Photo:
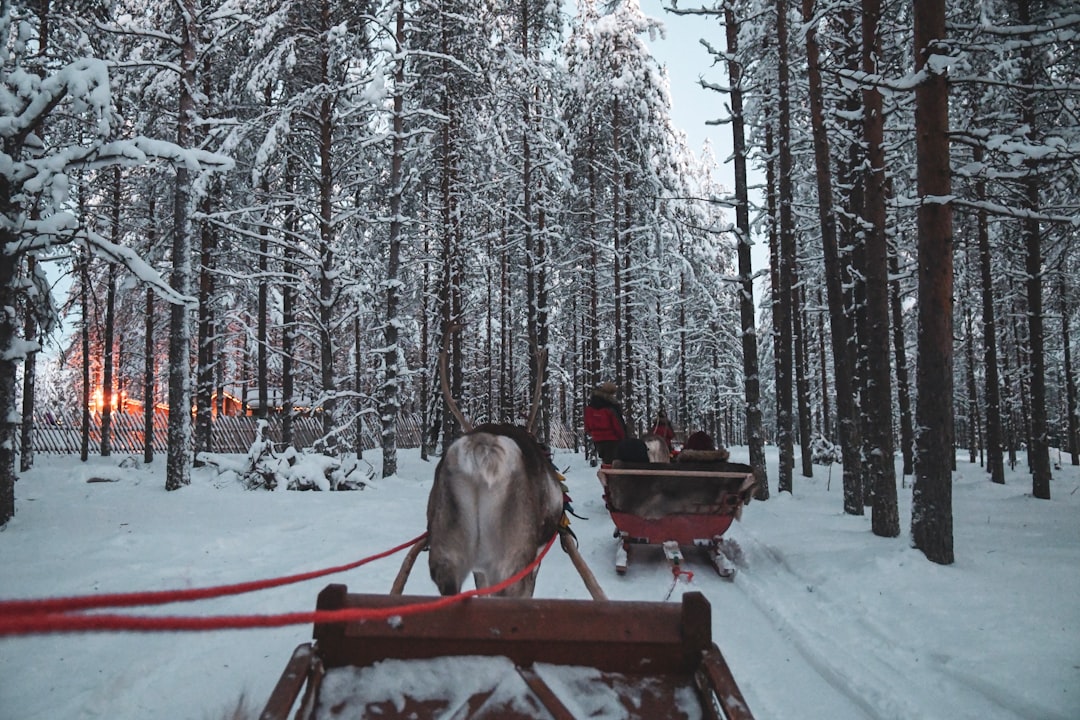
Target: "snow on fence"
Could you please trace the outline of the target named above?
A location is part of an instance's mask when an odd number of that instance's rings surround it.
[[[49,410],[36,412],[34,420],[34,449],[35,453],[76,454],[81,451],[82,416],[78,410]],[[218,416],[213,419],[211,435],[212,452],[220,453],[246,453],[255,437],[258,418],[247,416]],[[143,414],[113,413],[111,417],[111,452],[116,453],[142,454],[144,445],[145,430]],[[321,418],[294,417],[292,424],[293,445],[299,448],[311,447],[323,433]],[[422,434],[419,415],[408,414],[399,418],[397,426],[397,446],[404,448],[419,447]],[[157,412],[154,417],[152,442],[154,453],[164,455],[167,451],[167,413]],[[380,447],[381,427],[373,416],[362,418],[363,450]],[[101,413],[90,413],[89,426],[89,450],[92,455],[98,453],[101,445]],[[560,448],[575,448],[574,434],[560,424],[552,424],[552,446]],[[277,444],[281,443],[282,419],[279,415],[267,418],[271,439]],[[352,448],[352,432],[348,432],[346,447]]]

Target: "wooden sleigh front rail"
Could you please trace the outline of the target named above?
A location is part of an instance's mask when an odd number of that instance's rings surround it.
[[[712,638],[711,606],[701,593],[685,593],[682,603],[502,598],[475,598],[429,613],[408,615],[391,622],[357,622],[315,625],[315,643],[299,646],[286,668],[261,718],[265,720],[318,720],[320,687],[326,674],[337,668],[368,669],[385,661],[439,662],[444,658],[506,658],[524,682],[522,692],[532,696],[510,703],[516,710],[531,703],[542,710],[537,714],[506,714],[506,706],[490,707],[500,692],[480,687],[453,717],[553,717],[561,720],[575,716],[566,708],[581,700],[577,693],[559,692],[559,683],[549,685],[543,680],[552,667],[568,667],[574,682],[580,677],[603,683],[608,696],[622,692],[627,717],[658,718],[685,717],[670,699],[696,695],[701,717],[732,720],[753,720],[728,666]],[[347,709],[339,702],[331,717],[362,717],[377,710],[380,717],[442,717],[430,698],[405,698],[404,704],[380,703],[377,698],[351,699]],[[343,585],[330,585],[319,595],[318,609],[385,608],[431,601],[429,597],[349,594]],[[653,688],[649,705],[636,708],[643,686]],[[289,716],[302,692],[303,698],[294,716]]]

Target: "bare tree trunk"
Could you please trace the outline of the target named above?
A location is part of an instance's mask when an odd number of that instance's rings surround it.
[[[732,122],[733,152],[735,170],[736,226],[739,241],[737,246],[740,289],[739,302],[744,385],[745,419],[750,463],[760,481],[754,497],[759,500],[767,500],[770,496],[764,452],[763,422],[760,401],[759,361],[757,343],[750,228],[747,154],[741,80],[742,68],[737,61],[739,27],[730,3],[725,3],[724,9]],[[681,385],[686,386],[684,363],[680,361]],[[680,313],[685,317],[684,304],[680,303]],[[686,328],[685,320],[678,327]],[[687,357],[683,351],[679,358]]]
[[[338,390],[334,359],[333,307],[336,299],[334,242],[335,228],[333,203],[334,189],[334,129],[333,100],[329,89],[330,81],[329,53],[325,41],[320,49],[320,78],[324,88],[318,111],[319,151],[319,310],[319,360],[322,401],[322,444],[324,453],[337,455],[336,398]],[[321,32],[325,35],[331,31],[329,2],[324,0],[321,5]]]
[[[626,171],[623,175],[624,181],[623,208],[622,218],[623,226],[622,278],[623,298],[623,328],[622,337],[624,344],[625,392],[623,404],[623,416],[628,436],[634,436],[640,433],[637,405],[637,359],[635,351],[634,334],[635,325],[634,312],[634,272],[636,268],[633,264],[635,253],[634,232],[632,226],[633,219],[631,197],[631,175]]]
[[[155,407],[154,392],[155,374],[154,307],[154,289],[147,288],[146,292],[144,326],[143,430],[143,461],[148,464],[152,462],[154,458],[153,438],[154,434],[154,413]],[[153,218],[154,202],[151,198],[150,205],[150,217]],[[152,223],[149,232],[151,241],[155,234]]]
[[[798,433],[800,449],[802,477],[813,478],[811,442],[811,432],[810,389],[808,375],[808,342],[805,313],[805,298],[802,285],[796,280],[793,288],[792,303],[793,348],[795,360],[795,385],[797,389]]]
[[[204,222],[200,229],[200,253],[197,340],[195,442],[195,452],[212,452],[212,404],[214,392],[214,372],[216,363],[215,346],[215,295],[214,280],[216,248],[216,232],[208,223]],[[210,210],[209,196],[201,201],[203,216],[208,215]],[[196,460],[195,465],[201,466],[201,461]]]
[[[987,465],[992,481],[1001,484],[1005,483],[1002,451],[1003,435],[997,341],[997,325],[994,314],[992,260],[986,210],[978,210],[977,215],[977,231],[980,267],[983,347],[983,367],[985,374],[986,435]],[[986,180],[980,177],[975,184],[976,201],[986,201]],[[984,151],[980,144],[973,148],[973,161],[978,163],[982,162]]]
[[[115,337],[115,307],[117,264],[110,262],[107,269],[106,294],[106,302],[104,324],[103,355],[101,391],[102,395],[100,455],[105,458],[111,455],[111,424],[115,391],[114,367]]]
[[[892,331],[900,425],[901,451],[903,461],[902,472],[905,477],[914,474],[914,431],[913,427],[906,343],[903,322],[903,313],[897,253],[893,250],[889,252],[890,297],[892,316]]]
[[[511,330],[513,311],[508,233],[509,229],[509,212],[502,225],[502,237],[504,250],[500,254],[500,282],[501,292],[500,311],[501,315],[500,330],[500,370],[499,405],[500,419],[505,422],[512,422],[514,417],[514,389],[512,385],[513,349],[513,341]]]
[[[192,446],[190,345],[191,331],[188,306],[175,302],[170,311],[168,452],[166,475],[166,490],[175,490],[190,484]],[[193,124],[197,121],[195,74],[197,30],[194,24],[198,14],[198,0],[180,0],[182,5],[179,93],[177,128],[177,146],[187,149],[192,146]],[[192,277],[191,179],[189,169],[180,162],[176,167],[174,200],[171,287],[182,296],[189,296]]]
[[[1022,223],[1026,249],[1025,258],[1029,347],[1031,407],[1030,424],[1029,464],[1032,473],[1033,495],[1041,499],[1050,499],[1051,467],[1049,457],[1045,378],[1045,334],[1043,314],[1042,286],[1043,268],[1041,232],[1038,217],[1040,205],[1040,184],[1037,160],[1029,159],[1025,161],[1026,174],[1023,180],[1025,218]],[[1021,47],[1021,56],[1023,60],[1022,84],[1027,89],[1021,103],[1021,114],[1030,140],[1034,141],[1038,126],[1038,120],[1035,108],[1036,74],[1034,51],[1028,44]],[[1019,0],[1017,4],[1019,25],[1026,26],[1030,24],[1030,4],[1024,0]]]
[[[269,282],[267,277],[269,269],[269,225],[264,225],[260,233],[258,267],[259,276],[257,306],[256,335],[256,384],[257,400],[256,417],[264,419],[268,416],[269,396],[268,378],[269,372],[269,337],[268,324],[269,302]],[[245,389],[242,401],[246,406],[248,400],[246,391],[247,373],[243,377]],[[264,181],[263,194],[269,199],[269,181]]]
[[[20,441],[20,472],[32,470],[34,462],[34,411],[36,400],[36,375],[38,350],[28,350],[25,355],[23,371]],[[36,4],[38,27],[38,58],[43,61],[49,55],[50,29],[50,0],[39,0]],[[40,341],[37,315],[28,302],[24,315],[23,338],[28,341]],[[32,281],[37,271],[37,257],[29,253],[27,257],[27,275]],[[0,500],[0,527],[14,514],[13,491],[10,516],[4,507],[6,500]],[[35,202],[29,214],[33,220],[40,220],[40,209]],[[45,136],[45,121],[36,130],[37,136]],[[39,77],[44,77],[44,62],[37,69]],[[0,481],[4,488],[0,494],[6,496],[7,480]],[[5,154],[11,156],[9,147],[4,147]],[[15,307],[4,302],[1,307]],[[7,437],[0,437],[0,442],[7,442]],[[13,488],[14,480],[12,476],[11,483]]]
[[[283,260],[284,286],[282,290],[282,337],[281,342],[282,415],[281,443],[287,447],[293,443],[293,424],[295,401],[295,385],[294,362],[295,342],[297,331],[297,290],[295,278],[298,270],[296,262],[296,239],[299,227],[299,213],[292,195],[295,184],[295,171],[291,160],[286,160],[283,183],[286,193],[289,197],[283,225],[285,237]]]
[[[1016,452],[1018,441],[1018,433],[1016,415],[1017,396],[1020,391],[1016,386],[1019,382],[1014,376],[1010,363],[1008,350],[1003,346],[1001,356],[1003,385],[1002,406],[1004,415],[1003,420],[1003,442],[1008,454],[1008,461],[1010,470],[1015,469],[1017,462]],[[1010,333],[1011,325],[1007,323],[1004,329],[1004,335],[1003,344],[1007,344]]]
[[[863,432],[869,451],[866,458],[873,492],[872,526],[874,534],[883,537],[897,537],[900,532],[894,457],[892,385],[890,360],[888,249],[886,234],[887,215],[886,211],[887,181],[885,168],[883,97],[876,87],[870,86],[863,89],[864,114],[864,136],[867,147],[867,170],[865,174],[864,216],[867,221],[865,248],[865,284],[867,323],[865,349],[868,372],[865,409],[868,422]],[[862,0],[863,71],[870,77],[877,77],[881,45],[879,30],[880,0]]]
[[[353,328],[354,344],[353,390],[354,396],[353,402],[354,430],[353,450],[357,459],[363,457],[364,443],[364,430],[361,397],[363,378],[363,366],[361,362],[363,350],[361,331],[360,315],[358,312],[354,318]]]
[[[794,449],[793,445],[792,330],[793,296],[796,279],[796,254],[792,205],[793,195],[789,77],[787,10],[787,0],[775,0],[777,52],[777,174],[779,237],[779,284],[775,292],[778,301],[774,308],[774,324],[776,328],[777,386],[777,442],[779,453],[779,470],[778,491],[792,493],[793,486]]]
[[[1067,432],[1066,447],[1071,457],[1071,465],[1080,465],[1080,430],[1078,428],[1077,389],[1075,376],[1073,372],[1071,355],[1070,310],[1064,272],[1059,276],[1060,286],[1059,290],[1061,307],[1062,323],[1063,371],[1065,376],[1066,394]]]
[[[836,396],[836,420],[842,455],[844,499],[844,512],[853,515],[864,515],[861,473],[861,438],[854,391],[853,369],[850,359],[849,343],[852,333],[850,319],[845,310],[845,297],[834,204],[829,139],[824,120],[824,103],[816,28],[808,23],[806,34],[811,123],[813,129],[819,215],[821,226]],[[814,0],[803,0],[802,17],[806,24],[814,17]]]
[[[969,462],[973,464],[977,462],[977,428],[980,424],[978,395],[975,373],[974,341],[971,315],[965,306],[964,314],[965,336],[964,342],[965,346],[966,372],[966,389],[968,397],[967,428],[967,441],[969,452]]]
[[[80,335],[82,350],[82,405],[80,435],[80,460],[86,462],[89,457],[89,443],[91,415],[90,406],[92,395],[90,360],[90,317],[89,294],[89,265],[90,259],[88,250],[79,255],[78,265],[80,285],[79,289],[82,312],[82,320],[80,324]]]
[[[33,468],[34,461],[34,412],[36,389],[36,362],[38,350],[26,352],[23,370],[20,453],[20,471],[25,472]],[[28,304],[24,313],[23,337],[27,340],[38,340],[38,328],[37,317],[32,307]],[[27,274],[31,279],[37,270],[37,258],[30,254],[27,258]]]
[[[612,152],[614,168],[612,174],[612,185],[611,222],[613,237],[614,330],[615,384],[620,387],[624,387],[625,370],[624,345],[624,326],[623,317],[625,300],[623,287],[622,266],[622,255],[624,251],[622,246],[620,214],[622,205],[621,165],[621,107],[618,97],[613,101],[612,114]]]
[[[830,394],[829,378],[827,364],[827,357],[825,339],[825,314],[818,312],[817,332],[821,399],[820,403],[822,435],[831,441],[835,441],[833,430],[829,398]],[[821,304],[820,297],[817,303]]]
[[[0,528],[15,516],[15,461],[18,426],[16,419],[16,391],[17,359],[12,352],[17,338],[17,325],[14,313],[0,312]],[[2,253],[0,257],[0,307],[13,308],[17,306],[18,265],[21,261],[18,257]],[[13,197],[13,190],[9,173],[0,173],[0,215],[6,220],[13,217],[17,211],[17,205]],[[11,247],[16,236],[7,221],[0,228],[0,241],[3,247]],[[2,140],[5,156],[10,157],[18,152],[7,137]]]
[[[945,565],[954,562],[952,509],[953,387],[953,259],[952,208],[945,199],[951,194],[948,130],[949,126],[947,77],[940,69],[945,63],[930,63],[930,57],[938,52],[934,45],[945,39],[945,0],[929,0],[915,5],[914,51],[917,72],[927,72],[926,77],[916,89],[916,135],[918,207],[919,329],[918,338],[916,451],[912,509],[912,541],[931,561]]]
[[[431,343],[431,314],[429,302],[431,284],[430,271],[430,263],[422,263],[421,278],[420,354],[419,385],[421,416],[420,437],[420,454],[422,460],[427,461],[434,447],[429,429],[433,424],[433,408],[432,375],[428,374],[431,367],[431,359],[428,349]],[[423,245],[423,256],[428,258],[430,249],[427,234],[424,234]]]
[[[387,477],[397,474],[397,418],[400,410],[399,387],[399,366],[401,355],[398,346],[399,300],[399,274],[403,224],[401,216],[402,211],[404,147],[404,106],[405,60],[403,47],[405,38],[405,13],[404,0],[400,0],[395,15],[395,36],[397,60],[394,77],[391,162],[389,183],[390,189],[390,220],[388,246],[386,292],[386,319],[384,327],[384,378],[382,390],[381,446],[383,459],[382,476]]]

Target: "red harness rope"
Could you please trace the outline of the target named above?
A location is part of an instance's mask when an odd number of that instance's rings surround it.
[[[64,598],[43,598],[0,602],[0,616],[14,615],[52,614],[107,607],[128,607],[192,601],[245,593],[291,584],[353,569],[368,563],[391,555],[424,539],[428,533],[424,533],[416,538],[386,551],[348,564],[285,577],[220,586],[162,591],[76,596]]]
[[[67,632],[123,631],[140,632],[191,631],[277,627],[300,624],[363,621],[379,621],[438,610],[471,597],[496,593],[518,582],[539,566],[557,537],[556,532],[533,562],[511,577],[494,586],[466,591],[453,596],[446,596],[427,602],[381,609],[357,608],[264,615],[214,616],[201,617],[181,616],[145,616],[114,614],[86,614],[56,610],[14,613],[8,608],[36,601],[16,601],[0,603],[0,637]],[[216,593],[183,598],[189,600],[227,595],[222,588],[232,588],[232,594],[281,585],[327,574],[351,568],[391,554],[422,540],[424,535],[384,553],[345,566],[283,579],[186,591],[181,593]],[[50,599],[44,602],[58,603],[75,601],[78,608],[105,607],[110,604],[97,602],[101,598],[123,598],[126,606],[176,601],[175,597],[149,602],[130,602],[130,597],[163,596],[169,593],[133,593],[123,595]]]

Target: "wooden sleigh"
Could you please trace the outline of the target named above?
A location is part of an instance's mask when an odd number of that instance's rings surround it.
[[[733,578],[736,570],[722,537],[753,495],[756,482],[752,467],[737,463],[630,463],[617,460],[610,466],[600,466],[598,476],[604,488],[605,501],[620,540],[615,557],[616,570],[621,574],[627,571],[631,547],[636,544],[659,545],[677,573],[683,560],[681,548],[689,546],[704,547],[711,563],[722,577]]]
[[[430,613],[412,614],[387,622],[372,621],[314,625],[314,641],[296,647],[261,716],[261,720],[326,720],[332,718],[492,718],[507,719],[613,717],[653,719],[690,718],[752,720],[752,716],[712,636],[711,607],[701,593],[686,593],[680,603],[502,598],[474,598]],[[329,585],[318,595],[319,610],[398,607],[433,600],[428,597],[348,593],[344,585]]]

